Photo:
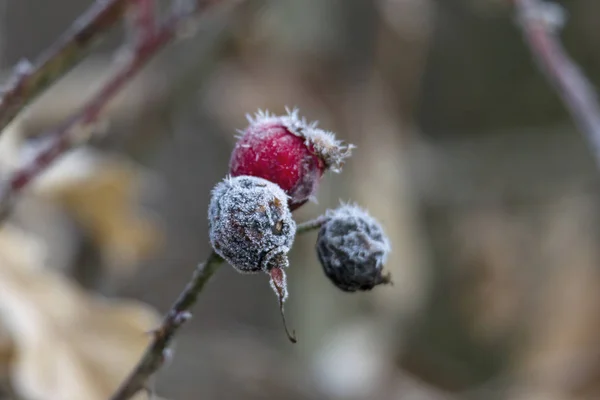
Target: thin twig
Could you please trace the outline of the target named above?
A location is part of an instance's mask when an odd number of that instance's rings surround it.
[[[157,26],[156,16],[156,7],[155,0],[130,0],[134,9],[131,13],[131,23],[130,23],[132,32],[134,47],[143,44],[147,39],[155,34]]]
[[[568,110],[576,124],[586,137],[591,146],[598,165],[600,168],[600,106],[593,86],[580,69],[565,51],[559,39],[558,34],[564,18],[559,5],[539,0],[511,0],[515,5],[518,18],[525,40],[540,68],[552,84]]]
[[[123,383],[119,389],[110,400],[127,400],[143,389],[151,376],[160,369],[164,361],[169,346],[177,331],[191,316],[189,311],[196,301],[198,296],[208,281],[224,260],[212,252],[204,263],[199,264],[190,280],[166,315],[161,325],[155,332],[154,338],[147,348],[142,358],[133,371]],[[305,223],[298,225],[297,234],[307,233],[320,227],[326,221],[326,217],[319,217]]]
[[[216,253],[212,252],[206,261],[197,266],[192,277],[167,314],[161,325],[154,333],[154,337],[137,366],[110,400],[128,400],[145,387],[149,377],[153,375],[161,366],[165,359],[165,352],[177,331],[191,316],[189,310],[195,303],[199,294],[205,285],[223,261]]]
[[[87,54],[89,49],[104,33],[121,20],[127,11],[130,0],[106,0],[96,2],[82,15],[71,26],[48,50],[43,53],[34,65],[24,62],[20,63],[14,71],[12,76],[2,90],[2,95],[0,99],[0,132],[30,103],[41,93],[69,71]]]

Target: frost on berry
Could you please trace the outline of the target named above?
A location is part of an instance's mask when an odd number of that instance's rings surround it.
[[[214,251],[238,271],[244,273],[256,273],[262,271],[270,275],[272,287],[278,297],[285,329],[291,341],[295,342],[295,338],[288,333],[283,312],[283,304],[287,297],[287,287],[283,269],[289,266],[288,253],[293,243],[296,231],[296,224],[292,217],[288,204],[288,197],[279,186],[262,178],[250,176],[239,176],[225,179],[214,187],[209,207],[209,235]]]
[[[383,273],[383,266],[390,251],[389,241],[378,221],[371,217],[367,212],[356,206],[350,205],[344,205],[334,210],[330,210],[326,213],[327,221],[321,226],[318,236],[316,247],[318,256],[326,275],[337,287],[344,291],[350,292],[371,290],[377,285],[391,282],[390,275]]]
[[[350,156],[353,145],[346,145],[336,139],[333,133],[319,129],[316,122],[309,123],[298,115],[298,109],[288,110],[286,115],[276,116],[266,111],[258,111],[254,117],[248,116],[249,125],[240,137],[232,153],[230,163],[230,172],[233,176],[248,175],[261,177],[277,184],[290,196],[290,206],[292,210],[305,203],[316,192],[320,179],[326,170],[340,172],[345,159]]]
[[[211,244],[217,253],[239,271],[249,273],[265,271],[275,266],[287,267],[287,257],[275,257],[279,254],[287,254],[294,240],[296,225],[287,206],[287,196],[278,186],[262,178],[246,176],[225,179],[213,189],[209,210],[209,232]],[[286,265],[273,265],[273,261],[277,261]]]

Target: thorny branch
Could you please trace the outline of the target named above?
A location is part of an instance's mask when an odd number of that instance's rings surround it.
[[[159,370],[165,360],[170,344],[176,332],[191,316],[189,311],[196,301],[198,296],[206,284],[224,260],[212,251],[206,261],[197,266],[192,277],[166,315],[160,327],[155,330],[153,339],[147,348],[139,363],[110,400],[127,400],[146,387],[148,379]],[[312,220],[298,225],[297,234],[307,233],[319,228],[327,219],[322,216]]]
[[[575,63],[565,51],[558,36],[564,17],[559,5],[540,0],[511,0],[514,4],[520,26],[527,44],[540,68],[552,84],[568,110],[576,124],[586,137],[592,148],[597,163],[600,168],[600,106],[593,86]]]
[[[12,76],[2,90],[2,95],[0,99],[0,134],[19,113],[41,93],[69,71],[82,60],[91,46],[109,29],[119,21],[126,13],[129,6],[130,0],[106,0],[97,2],[74,22],[70,28],[45,52],[41,56],[35,64],[31,65],[25,61],[21,62],[15,69]]]

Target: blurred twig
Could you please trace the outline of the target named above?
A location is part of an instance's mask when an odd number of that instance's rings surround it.
[[[25,188],[32,180],[44,171],[58,158],[68,150],[80,142],[89,140],[89,132],[105,107],[148,62],[156,54],[177,35],[183,24],[196,14],[215,4],[220,3],[220,0],[199,1],[189,3],[193,5],[182,12],[175,13],[160,25],[153,34],[146,34],[143,40],[136,43],[134,49],[127,49],[116,66],[117,71],[111,75],[96,95],[55,130],[44,135],[45,143],[26,164],[12,173],[0,194],[0,204],[6,206],[9,199]]]
[[[131,0],[136,9],[132,17],[132,25],[135,44],[143,44],[145,37],[149,37],[155,33],[156,25],[156,6],[154,0]]]
[[[0,132],[33,100],[47,88],[54,83],[78,63],[86,54],[91,45],[124,16],[131,0],[107,0],[103,1],[97,1],[82,15],[71,26],[48,50],[43,53],[34,66],[25,61],[21,62],[15,69],[12,76],[3,89],[0,101]]]
[[[582,72],[578,65],[573,62],[562,46],[558,34],[565,18],[564,12],[559,5],[541,0],[511,0],[514,4],[520,26],[523,32],[524,37],[538,65],[552,84],[570,113],[577,126],[586,136],[588,141],[592,147],[597,163],[600,167],[600,107],[596,94],[592,85]]]

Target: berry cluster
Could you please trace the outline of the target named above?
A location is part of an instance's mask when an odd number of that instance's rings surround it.
[[[209,234],[213,250],[238,271],[244,273],[266,272],[270,277],[270,283],[278,298],[285,329],[291,341],[296,342],[294,335],[288,332],[282,306],[288,295],[284,269],[289,266],[288,254],[296,234],[296,224],[292,217],[292,212],[312,198],[324,173],[328,170],[340,172],[345,159],[349,157],[354,146],[344,144],[336,139],[333,133],[319,129],[316,123],[310,123],[298,117],[298,110],[287,110],[287,115],[277,116],[260,111],[253,117],[248,116],[249,126],[241,132],[230,159],[230,176],[214,187],[209,208]],[[348,292],[369,290],[377,285],[390,282],[390,277],[381,272],[390,248],[388,240],[379,223],[358,207],[344,205],[336,210],[328,211],[322,221],[316,247],[318,256],[326,275],[340,289]]]

